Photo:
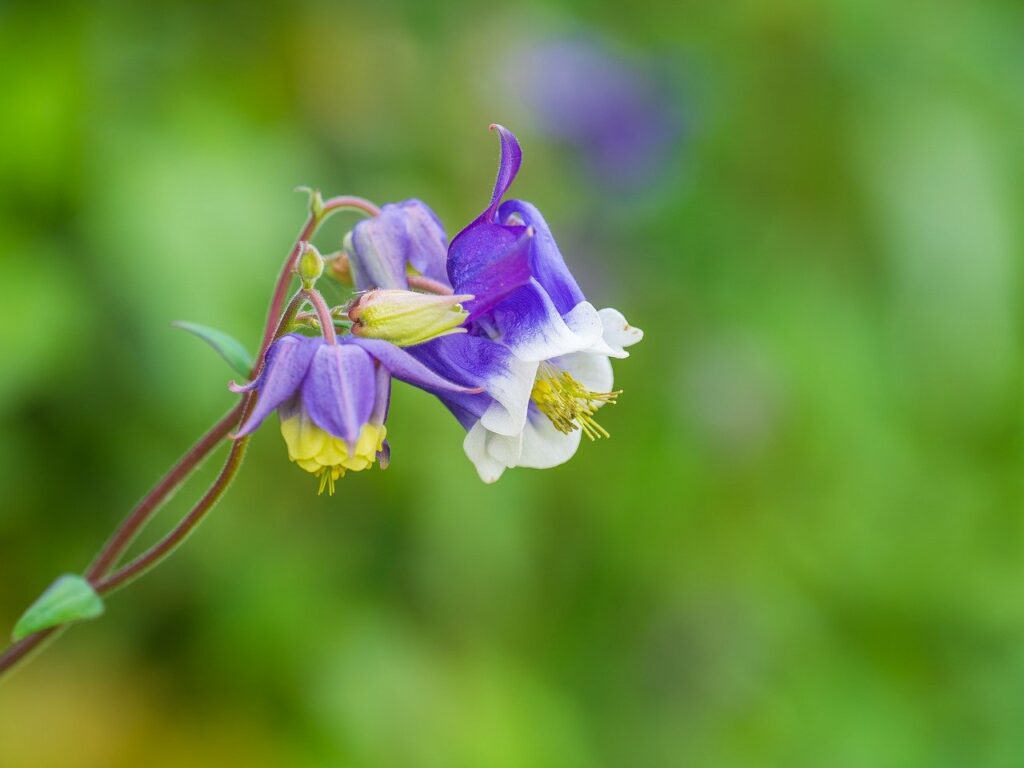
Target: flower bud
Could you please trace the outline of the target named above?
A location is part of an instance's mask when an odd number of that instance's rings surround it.
[[[357,337],[382,339],[398,346],[411,346],[448,334],[466,332],[461,326],[468,314],[460,304],[471,299],[471,295],[431,295],[402,290],[375,289],[361,295],[350,308],[348,315],[353,322],[352,333]]]
[[[304,287],[308,289],[312,287],[322,274],[324,267],[324,260],[316,248],[309,243],[305,243],[298,263],[297,270]]]

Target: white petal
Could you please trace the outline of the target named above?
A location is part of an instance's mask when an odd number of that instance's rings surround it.
[[[481,423],[487,430],[504,435],[515,436],[522,432],[538,366],[537,362],[527,362],[510,356],[508,367],[501,374],[488,379],[485,387],[488,395],[495,399],[481,418]]]
[[[519,466],[542,469],[556,466],[566,462],[574,455],[581,441],[581,432],[578,428],[567,434],[559,432],[545,416],[538,414],[528,419],[523,435],[522,451],[518,461]]]
[[[492,483],[499,479],[507,465],[492,458],[487,451],[487,437],[491,434],[483,427],[481,423],[477,421],[468,432],[464,441],[464,449],[469,459],[473,462],[482,481],[486,483]]]
[[[567,372],[587,389],[598,394],[612,391],[614,380],[611,362],[607,356],[588,352],[579,352],[553,359],[549,362],[555,367]]]
[[[514,436],[501,435],[489,432],[486,439],[486,450],[489,457],[507,467],[513,467],[518,465],[523,445],[523,431]]]
[[[628,357],[629,353],[625,351],[624,347],[630,346],[640,341],[644,335],[641,329],[629,325],[622,313],[613,308],[603,308],[598,313],[603,329],[601,340],[586,351],[603,354],[619,358]]]

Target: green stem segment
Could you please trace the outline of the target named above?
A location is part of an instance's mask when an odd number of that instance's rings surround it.
[[[159,542],[118,570],[110,572],[162,504],[237,425],[242,423],[255,404],[257,393],[252,391],[223,417],[194,445],[184,454],[157,484],[135,507],[113,533],[86,572],[86,577],[100,595],[107,594],[140,577],[167,558],[188,537],[227,490],[240,468],[248,443],[248,437],[234,440],[224,465],[214,482],[187,515]],[[379,213],[379,207],[359,197],[341,196],[327,200],[311,212],[283,266],[272,295],[265,331],[252,376],[259,373],[271,343],[286,331],[306,296],[300,290],[285,309],[284,299],[293,275],[295,265],[304,245],[328,216],[337,211],[353,208],[373,217]],[[0,678],[45,641],[61,631],[63,627],[54,627],[30,635],[11,645],[0,656]],[[325,326],[333,337],[333,324],[329,322]]]

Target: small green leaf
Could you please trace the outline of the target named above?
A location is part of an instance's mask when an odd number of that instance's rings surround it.
[[[253,366],[253,359],[241,343],[226,333],[209,327],[184,321],[173,321],[172,326],[185,330],[197,336],[205,341],[226,360],[233,369],[244,376],[248,376]]]
[[[12,635],[15,642],[33,633],[79,620],[94,618],[102,614],[104,610],[104,602],[88,581],[78,575],[63,575],[56,580],[24,613],[15,625]]]

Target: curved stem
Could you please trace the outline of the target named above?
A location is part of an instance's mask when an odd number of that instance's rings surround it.
[[[234,441],[225,463],[213,484],[187,515],[162,539],[158,543],[126,565],[95,583],[94,587],[99,594],[106,594],[141,576],[167,558],[195,529],[226,491],[240,468],[249,440],[247,436]],[[255,401],[255,393],[246,398],[242,416],[244,420]]]
[[[206,433],[139,502],[118,527],[85,573],[87,579],[94,581],[105,575],[129,547],[164,499],[168,497],[191,473],[207,455],[211,452],[239,421],[244,404],[240,401]]]
[[[432,279],[423,275],[408,275],[407,280],[410,288],[440,295],[452,295],[454,292],[452,288],[438,281]]]
[[[0,676],[11,669],[19,662],[26,658],[30,653],[45,641],[59,632],[63,627],[54,627],[29,635],[13,644],[0,655]]]
[[[336,332],[334,326],[334,320],[327,305],[321,294],[316,289],[303,289],[302,294],[310,303],[314,308],[316,312],[324,339],[329,344],[333,345],[337,343]]]

